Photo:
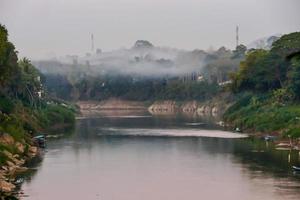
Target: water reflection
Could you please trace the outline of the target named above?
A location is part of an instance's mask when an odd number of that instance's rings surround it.
[[[210,133],[217,129],[215,125],[208,123],[210,120],[181,118],[177,116],[172,118],[162,117],[157,118],[141,117],[98,117],[79,120],[74,134],[66,138],[50,141],[48,145],[48,150],[41,165],[31,181],[24,184],[23,188],[26,194],[30,195],[29,199],[71,199],[75,200],[84,199],[148,200],[161,199],[167,200],[186,199],[190,200],[207,199],[236,199],[256,200],[299,199],[300,191],[300,177],[291,173],[290,167],[293,164],[299,164],[299,152],[293,151],[275,151],[271,144],[267,147],[264,142],[252,138],[244,139],[236,139],[209,137],[160,137],[156,132],[178,129],[182,132],[187,132],[191,130],[191,126],[186,123],[199,123],[195,128]],[[149,135],[153,129],[152,136],[138,136],[127,133],[137,131],[145,134],[145,129]],[[113,134],[108,132],[107,130],[113,130]]]

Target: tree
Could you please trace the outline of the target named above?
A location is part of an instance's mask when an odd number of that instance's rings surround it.
[[[245,45],[241,44],[240,45],[239,44],[233,52],[233,54],[232,58],[244,58],[245,54],[246,54],[247,48]]]
[[[8,83],[12,78],[14,74],[15,71],[17,71],[17,60],[18,60],[14,45],[8,41],[8,34],[7,30],[4,26],[0,24],[0,88],[3,93],[6,88],[6,87]]]
[[[231,74],[232,84],[232,90],[235,92],[239,92],[243,90],[264,90],[265,85],[267,81],[265,75],[266,75],[266,71],[268,71],[267,67],[264,62],[267,56],[268,56],[268,52],[265,50],[260,50],[254,50],[250,52],[246,55],[246,59],[240,63],[240,67],[238,71],[239,72],[233,73]]]
[[[283,36],[279,39],[273,43],[271,51],[272,54],[275,54],[285,59],[285,58],[290,56],[300,51],[300,32],[295,32],[293,33],[287,34]]]
[[[39,93],[42,89],[42,87],[40,79],[40,75],[37,69],[32,65],[30,60],[26,58],[23,58],[23,59],[19,61],[19,71],[17,79],[15,79],[14,84],[14,88],[17,93],[17,96],[23,100],[29,102],[31,106],[35,105],[35,103],[39,98]]]
[[[288,73],[288,87],[294,94],[295,96],[299,101],[300,97],[300,55],[296,55],[298,56],[294,56],[291,60],[291,69]]]

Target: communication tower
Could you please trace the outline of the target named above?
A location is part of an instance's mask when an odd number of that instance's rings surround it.
[[[92,33],[91,36],[91,51],[94,52],[94,37]]]
[[[239,43],[239,26],[236,26],[236,47],[238,47]]]

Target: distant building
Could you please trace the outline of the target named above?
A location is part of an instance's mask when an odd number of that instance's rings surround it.
[[[39,76],[37,76],[36,79],[39,83],[39,90],[37,92],[38,97],[41,98],[42,98],[43,90],[42,91],[43,86],[42,88],[41,77]]]
[[[37,92],[39,98],[42,98],[42,91],[41,90]]]
[[[201,82],[205,80],[203,75],[198,72],[194,72],[186,74],[181,77],[182,82],[192,82],[194,81]]]
[[[203,82],[205,80],[203,75],[198,75],[197,80],[199,82]]]
[[[78,63],[78,59],[77,58],[73,58],[72,63],[74,64],[72,65],[77,65]]]
[[[98,48],[96,50],[96,54],[101,54],[102,52],[102,50]]]
[[[229,79],[228,81],[220,82],[217,84],[220,86],[224,86],[232,83],[231,79],[230,81]]]

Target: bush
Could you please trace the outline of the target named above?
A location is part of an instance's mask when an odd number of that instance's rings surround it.
[[[13,101],[4,96],[0,96],[0,111],[7,114],[12,112],[14,108],[14,104],[11,102]]]
[[[25,138],[26,132],[23,127],[21,122],[13,115],[0,114],[0,133],[7,133],[11,135],[15,140],[20,141]]]
[[[63,124],[73,125],[75,122],[75,120],[74,111],[66,107],[60,105],[54,104],[50,104],[45,107],[38,112],[38,117],[40,120],[41,125],[45,128],[48,127],[53,126],[58,124],[62,125]]]
[[[245,130],[252,131],[267,132],[271,132],[276,131],[281,132],[284,130],[291,130],[291,134],[295,137],[299,137],[300,135],[296,132],[299,125],[300,115],[300,105],[296,104],[291,104],[287,105],[283,104],[274,104],[274,99],[277,99],[278,95],[276,93],[275,98],[273,94],[257,95],[250,97],[249,95],[245,96],[239,100],[232,106],[227,110],[224,116],[225,120],[233,125]]]
[[[284,135],[285,136],[287,136],[293,138],[299,138],[300,136],[300,127],[295,127],[297,128],[292,128],[285,132]]]

